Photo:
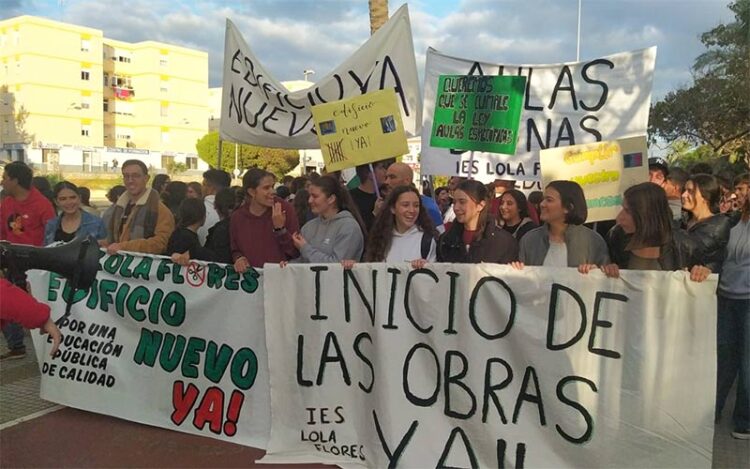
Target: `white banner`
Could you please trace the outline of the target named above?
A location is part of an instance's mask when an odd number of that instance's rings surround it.
[[[716,276],[703,283],[692,283],[684,272],[623,271],[621,279],[607,279],[599,272],[584,276],[571,269],[530,268],[520,271],[493,264],[467,265],[438,264],[416,271],[403,265],[361,264],[348,273],[338,265],[266,267],[266,285],[292,285],[296,288],[268,288],[265,293],[266,310],[282,313],[266,316],[273,424],[265,462],[318,462],[379,467],[711,467],[712,456],[715,377]]]
[[[33,334],[42,374],[41,397],[53,402],[164,428],[215,438],[265,449],[270,425],[270,408],[264,325],[262,277],[253,269],[239,276],[230,265],[194,263],[186,269],[172,263],[168,258],[125,254],[101,258],[102,268],[93,287],[76,295],[77,300],[61,328],[65,340],[54,358],[48,356],[50,344],[37,334]],[[45,298],[52,309],[52,318],[59,318],[64,314],[67,283],[56,274],[34,271],[29,275],[36,298]]]
[[[490,181],[497,178],[523,181],[540,180],[539,151],[543,149],[646,135],[656,53],[656,46],[638,51],[621,53],[586,61],[547,65],[499,65],[448,56],[431,48],[427,50],[425,73],[421,157],[423,174],[468,176],[471,172],[476,179]],[[525,104],[522,113],[515,156],[475,152],[473,167],[470,163],[470,153],[429,146],[439,75],[522,75],[527,77]]]
[[[319,144],[310,110],[311,106],[364,94],[370,91],[392,88],[396,91],[406,132],[412,135],[419,135],[421,122],[421,99],[407,5],[403,5],[394,15],[351,56],[332,72],[308,89],[290,92],[262,66],[232,22],[227,20],[225,40],[222,104],[220,134],[224,140],[270,147],[301,149],[317,149]]]

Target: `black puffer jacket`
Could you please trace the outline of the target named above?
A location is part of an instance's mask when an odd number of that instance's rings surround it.
[[[698,222],[687,229],[687,231],[692,240],[697,244],[700,251],[701,259],[700,263],[711,269],[712,273],[719,273],[726,255],[726,248],[729,239],[729,235],[732,225],[730,218],[722,214],[717,214]]]
[[[463,224],[455,222],[449,231],[445,232],[438,241],[437,256],[439,262],[466,263],[478,263],[482,262],[504,264],[518,260],[519,250],[517,241],[510,233],[496,226],[492,223],[488,223],[484,230],[482,238],[473,242],[467,251],[463,243]]]
[[[692,268],[693,266],[702,264],[699,248],[686,231],[675,227],[672,232],[673,234],[671,242],[661,248],[658,262],[662,271],[673,271]],[[632,234],[626,234],[618,224],[608,232],[607,239],[611,261],[621,269],[628,269],[631,253],[626,248],[632,238]]]

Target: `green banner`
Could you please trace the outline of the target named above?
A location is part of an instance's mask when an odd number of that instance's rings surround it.
[[[436,147],[481,151],[511,155],[515,154],[518,131],[525,89],[526,77],[520,76],[479,76],[441,75],[439,81],[430,145]]]

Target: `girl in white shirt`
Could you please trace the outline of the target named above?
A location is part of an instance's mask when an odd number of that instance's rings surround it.
[[[364,256],[364,262],[411,262],[413,267],[422,268],[426,262],[434,262],[436,258],[436,242],[438,235],[426,210],[422,207],[420,195],[413,186],[400,186],[392,190],[387,199],[384,208],[377,217],[369,234]],[[345,262],[345,267],[350,267],[354,262]]]

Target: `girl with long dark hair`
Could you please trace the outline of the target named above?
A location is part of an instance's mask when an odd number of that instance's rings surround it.
[[[312,263],[329,263],[340,262],[347,259],[357,260],[361,258],[364,245],[364,224],[346,188],[340,184],[336,178],[330,175],[326,175],[313,180],[308,190],[309,194],[308,200],[311,211],[317,216],[303,226],[300,233],[295,233],[292,238],[295,246],[300,252],[299,262]]]
[[[421,198],[419,192],[412,186],[397,186],[388,197],[370,232],[364,257],[364,262],[390,262],[419,261],[433,262],[437,259],[436,254],[438,232],[434,227],[430,216],[421,204]],[[419,267],[423,267],[424,263],[419,262]]]
[[[502,228],[506,231],[513,235],[515,239],[519,241],[526,233],[538,226],[530,217],[528,203],[525,195],[520,191],[515,189],[511,189],[504,192],[500,198],[499,216]]]
[[[206,214],[205,204],[200,199],[188,198],[183,200],[178,209],[178,223],[177,227],[170,237],[167,247],[166,255],[171,256],[174,262],[182,264],[186,264],[185,260],[194,259],[205,261],[216,261],[216,256],[214,252],[201,246],[197,231],[205,222]]]
[[[475,180],[464,180],[458,184],[453,194],[453,209],[456,218],[450,229],[441,236],[438,243],[437,255],[439,262],[474,263],[486,262],[493,263],[509,263],[518,259],[518,244],[515,238],[508,232],[497,227],[490,214],[490,195],[486,187],[481,183]]]
[[[683,209],[690,213],[690,218],[686,224],[687,231],[690,236],[698,245],[702,253],[702,259],[712,272],[719,273],[725,256],[725,249],[728,242],[731,225],[730,219],[725,215],[719,213],[719,206],[721,195],[720,185],[714,176],[706,174],[695,174],[688,179],[682,197]]]
[[[609,251],[612,263],[602,266],[602,270],[610,277],[619,277],[619,269],[670,271],[674,270],[691,269],[691,279],[703,281],[711,271],[700,265],[699,251],[696,245],[690,238],[685,231],[673,226],[673,216],[664,188],[655,184],[646,182],[628,188],[624,194],[622,208],[616,219],[617,224],[608,234]]]
[[[246,196],[246,202],[231,215],[230,228],[232,254],[236,272],[243,273],[250,267],[260,268],[266,263],[277,263],[298,257],[298,253],[291,236],[299,230],[296,213],[292,205],[276,196],[274,189],[275,178],[272,173],[258,168],[252,168],[243,175],[243,186]]]

